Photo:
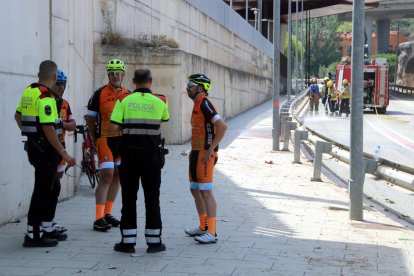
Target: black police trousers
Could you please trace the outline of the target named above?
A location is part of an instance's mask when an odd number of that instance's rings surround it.
[[[161,235],[162,225],[159,200],[161,180],[161,160],[159,150],[149,150],[125,148],[121,150],[121,164],[119,170],[122,198],[122,212],[120,227],[123,239],[122,243],[128,243],[135,244],[137,224],[137,217],[136,202],[140,179],[143,190],[145,201],[146,216],[145,233],[146,241],[148,245],[161,244]]]
[[[27,152],[29,161],[35,170],[35,181],[28,214],[28,225],[36,227],[33,229],[40,229],[36,226],[41,226],[42,221],[52,221],[54,217],[57,203],[57,198],[60,191],[60,182],[57,176],[57,166],[61,159],[57,151],[46,141],[39,142],[29,139],[27,142]]]

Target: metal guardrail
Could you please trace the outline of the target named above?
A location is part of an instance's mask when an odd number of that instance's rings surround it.
[[[320,141],[331,142],[333,145],[330,154],[339,160],[349,164],[350,157],[349,156],[349,147],[339,143],[313,130],[308,127],[304,126],[302,118],[299,114],[303,114],[303,112],[308,105],[308,102],[305,93],[303,93],[294,99],[290,106],[289,111],[290,115],[301,125],[313,135],[308,135],[308,141],[315,145],[318,140]],[[408,167],[386,159],[380,158],[378,161],[378,165],[373,172],[374,175],[403,188],[414,191],[414,168]],[[373,155],[364,152],[363,156],[367,159],[373,159]]]
[[[403,86],[399,85],[395,85],[394,83],[390,83],[389,85],[389,89],[399,93],[408,94],[413,94],[414,92],[414,87]]]

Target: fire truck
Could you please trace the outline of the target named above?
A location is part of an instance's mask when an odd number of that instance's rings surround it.
[[[385,58],[378,58],[369,64],[364,64],[364,70],[363,109],[370,109],[384,115],[389,104],[389,89],[388,66]],[[338,91],[341,89],[343,79],[347,79],[351,84],[351,66],[349,60],[347,60],[342,64],[337,66],[335,84]]]

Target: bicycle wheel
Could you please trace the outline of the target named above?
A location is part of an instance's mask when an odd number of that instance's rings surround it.
[[[92,188],[95,188],[96,184],[96,180],[95,173],[92,172],[89,167],[86,170],[86,174],[90,183]]]
[[[95,171],[93,174],[93,176],[95,180],[96,184],[99,184],[100,179],[99,176],[99,171]]]
[[[91,169],[91,155],[89,150],[85,149],[83,153],[82,169],[86,174],[88,178],[90,184],[92,188],[94,188],[96,184],[95,178]]]

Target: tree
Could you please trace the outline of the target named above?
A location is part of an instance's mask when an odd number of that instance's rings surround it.
[[[398,31],[398,25],[399,27],[400,32],[404,33],[404,35],[409,36],[413,34],[414,34],[414,19],[412,18],[408,19],[401,19],[392,21],[390,26],[390,30],[394,31]]]
[[[337,62],[339,63],[341,56],[338,45],[339,38],[336,31],[339,25],[337,18],[337,16],[326,16],[328,17],[317,18],[311,19],[310,26],[311,26],[310,33],[311,31],[310,40],[310,75],[318,73],[320,66],[328,67],[331,63]]]
[[[296,36],[292,34],[292,40],[291,44],[292,52],[291,50],[292,56],[292,60],[293,62],[295,58],[296,46],[296,40],[298,43],[298,60],[299,64],[301,62],[302,54],[302,42],[296,39]],[[285,45],[284,50],[284,55],[287,56],[288,52],[288,33],[286,33]]]
[[[337,33],[352,32],[352,22],[344,22],[338,26],[336,30]]]

